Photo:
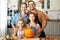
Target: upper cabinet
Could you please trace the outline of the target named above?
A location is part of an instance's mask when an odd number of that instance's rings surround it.
[[[44,0],[40,1],[42,0],[36,0],[38,1],[34,0],[32,1],[35,1],[36,4],[36,8],[39,10],[43,9],[44,10],[60,10],[60,3],[59,5],[60,0]]]
[[[50,0],[50,9],[53,10],[60,10],[59,5],[60,7],[59,1],[60,3],[60,0]]]
[[[43,10],[41,9],[46,10],[60,10],[60,3],[59,5],[60,1],[60,0],[32,0],[35,2],[36,6],[36,8],[39,10]],[[8,8],[12,10],[12,9],[17,10],[19,5],[23,2],[33,1],[31,0],[13,0],[15,1],[11,0],[8,0]]]

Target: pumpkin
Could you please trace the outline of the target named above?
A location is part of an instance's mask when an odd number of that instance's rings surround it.
[[[26,30],[25,28],[24,34],[26,38],[33,38],[34,36],[34,30],[31,28],[27,28]]]

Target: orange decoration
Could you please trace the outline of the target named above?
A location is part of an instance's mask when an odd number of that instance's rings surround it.
[[[27,28],[24,32],[25,37],[28,38],[33,38],[34,36],[34,30],[31,28]]]

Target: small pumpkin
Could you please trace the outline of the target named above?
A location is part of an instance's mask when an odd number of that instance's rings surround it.
[[[34,30],[31,28],[27,28],[26,30],[25,28],[24,34],[26,38],[33,38],[34,36]]]

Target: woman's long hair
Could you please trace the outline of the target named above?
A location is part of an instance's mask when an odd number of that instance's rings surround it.
[[[32,14],[33,14],[35,18],[34,22],[37,23],[36,14],[32,12],[31,12],[29,16]],[[29,23],[31,21],[28,19],[27,23]]]

